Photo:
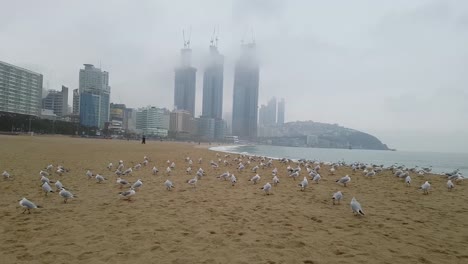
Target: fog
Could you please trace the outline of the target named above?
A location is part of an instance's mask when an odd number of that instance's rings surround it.
[[[201,114],[202,80],[204,63],[214,28],[219,28],[219,50],[225,56],[224,87],[224,112],[232,112],[232,96],[234,65],[239,53],[241,41],[256,41],[260,66],[260,106],[273,96],[286,99],[286,121],[309,120],[338,124],[373,134],[391,147],[401,150],[453,152],[468,152],[468,2],[443,0],[359,1],[309,1],[251,0],[229,1],[208,0],[192,1],[12,1],[2,0],[0,15],[0,60],[43,73],[45,89],[60,89],[62,84],[72,89],[78,88],[78,73],[83,63],[91,63],[110,73],[111,101],[135,108],[150,105],[173,109],[174,69],[179,61],[180,50],[183,46],[182,29],[192,33],[190,39],[193,52],[193,66],[197,68],[197,93],[196,114]]]

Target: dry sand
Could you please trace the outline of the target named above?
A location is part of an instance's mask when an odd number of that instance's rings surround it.
[[[339,167],[336,176],[328,175],[327,168],[323,168],[322,181],[317,185],[311,183],[306,192],[300,192],[296,182],[286,177],[285,166],[275,161],[281,181],[279,187],[274,187],[270,196],[265,196],[259,188],[271,178],[271,169],[260,170],[261,184],[253,185],[248,179],[252,172],[237,173],[238,185],[234,187],[214,177],[227,169],[222,166],[216,171],[209,167],[208,161],[216,158],[215,152],[182,143],[152,142],[142,145],[137,142],[56,137],[0,136],[0,171],[8,170],[14,178],[8,181],[0,180],[0,263],[468,263],[468,185],[458,185],[451,193],[445,188],[446,178],[412,175],[414,185],[409,187],[386,172],[369,179]],[[141,178],[144,185],[131,202],[120,200],[114,174],[106,170],[107,163],[123,159],[127,165],[142,161],[145,154],[151,158],[150,165],[125,178],[131,181]],[[72,171],[62,176],[54,175],[50,179],[58,179],[79,197],[65,204],[56,192],[46,197],[41,191],[39,171],[50,163],[63,165]],[[199,181],[197,190],[193,190],[184,182],[190,177],[185,174],[186,164],[182,158],[191,156],[197,169],[199,156],[204,158],[202,166],[208,175]],[[23,215],[18,202],[23,196],[44,207]],[[366,215],[362,217],[352,215],[349,203],[354,195],[360,202]],[[84,176],[87,168],[110,179],[101,185]],[[168,178],[163,172],[168,159],[176,161],[176,173]],[[424,195],[416,189],[427,179],[431,181],[433,187],[430,195]],[[339,205],[332,206],[331,195],[338,190],[344,191],[344,201]],[[340,187],[334,180],[348,173],[353,179],[348,187]],[[170,177],[177,187],[172,191],[166,191],[162,183]],[[150,174],[154,163],[160,170],[158,177]]]

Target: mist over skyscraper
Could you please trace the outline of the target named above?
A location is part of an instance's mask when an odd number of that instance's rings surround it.
[[[211,118],[220,119],[222,118],[223,94],[223,83],[224,57],[219,52],[217,47],[211,44],[210,49],[210,55],[208,64],[205,69],[203,79],[203,97],[202,112],[202,116]]]
[[[233,101],[232,134],[243,139],[255,139],[257,135],[258,99],[259,91],[259,66],[256,57],[256,47],[255,43],[250,43],[241,45],[241,54],[235,66],[234,82]]]
[[[193,117],[195,113],[195,103],[196,81],[196,68],[191,66],[191,53],[192,51],[189,47],[189,43],[185,42],[184,47],[181,51],[181,62],[180,66],[175,69],[174,97],[174,105],[175,109],[180,110],[185,110],[191,113]]]

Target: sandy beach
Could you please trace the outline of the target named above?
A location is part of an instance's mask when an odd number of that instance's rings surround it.
[[[241,173],[235,171],[235,166],[212,169],[208,162],[217,158],[215,152],[193,144],[149,141],[144,146],[136,141],[127,141],[40,136],[0,136],[0,171],[7,170],[12,176],[11,180],[0,180],[0,263],[393,263],[468,263],[468,182],[457,185],[450,193],[446,188],[446,178],[431,175],[419,176],[412,174],[413,182],[409,188],[387,170],[370,179],[341,166],[334,175],[329,175],[327,166],[322,166],[322,179],[319,184],[309,183],[309,187],[302,193],[297,185],[305,174],[295,181],[287,176],[286,165],[274,162],[279,172],[280,183],[268,197],[259,188],[271,180],[271,169],[259,169],[260,183],[254,186],[248,179],[254,175],[249,168]],[[124,178],[132,182],[141,179],[144,184],[131,201],[120,200],[116,174],[106,169],[107,163],[123,160],[127,167],[142,162],[145,155],[150,158],[149,165]],[[71,171],[61,176],[54,173],[48,178],[54,181],[58,179],[77,197],[65,204],[57,192],[45,196],[41,188],[39,172],[49,164],[62,165]],[[186,175],[186,155],[193,159],[195,170],[201,167],[207,172],[194,189],[185,182],[196,174]],[[18,202],[23,196],[43,207],[24,215]],[[236,174],[239,182],[234,186],[215,177],[228,170]],[[349,205],[352,196],[360,202],[366,215],[354,216]],[[108,180],[100,185],[85,175],[87,169],[105,176]],[[331,195],[339,189],[344,193],[344,200],[338,205],[332,205]],[[348,187],[339,186],[335,180],[347,174],[353,179]],[[171,176],[164,174],[167,160],[175,161],[177,167]],[[427,180],[432,183],[430,195],[424,195],[417,188]],[[175,183],[175,189],[167,191],[163,184],[167,178]],[[153,165],[159,169],[159,175],[151,175]],[[200,166],[197,161],[200,157],[204,159]]]

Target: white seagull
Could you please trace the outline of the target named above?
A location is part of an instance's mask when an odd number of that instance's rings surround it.
[[[450,179],[449,181],[448,179],[447,184],[448,191],[450,191],[455,187],[452,181]]]
[[[136,194],[135,190],[131,189],[130,190],[123,192],[121,192],[119,193],[120,197],[126,200],[130,201],[132,196]]]
[[[406,176],[405,181],[406,185],[409,186],[410,186],[411,182],[411,178],[408,174],[408,176]]]
[[[278,179],[277,175],[274,175],[273,179],[272,179],[274,186],[277,186],[278,183],[280,183],[279,178]]]
[[[360,203],[354,198],[356,197],[353,197],[350,204],[352,210],[355,215],[364,215],[364,211],[363,213]]]
[[[75,196],[70,192],[64,188],[63,187],[59,193],[59,194],[63,199],[64,197],[64,203],[67,203],[67,200],[70,199],[75,198]]]
[[[256,175],[252,177],[249,181],[251,181],[255,184],[259,181],[261,177],[257,174]]]
[[[198,180],[198,176],[195,176],[195,177],[187,181],[187,183],[191,185],[193,188],[196,188],[196,184]]]
[[[154,175],[158,175],[156,174],[160,171],[154,166],[152,169],[152,174]]]
[[[317,184],[318,184],[321,178],[320,174],[317,173],[317,175],[316,173],[312,180],[313,181]]]
[[[334,206],[335,204],[336,201],[339,204],[343,197],[343,193],[342,195],[341,191],[338,191],[334,193],[332,197],[333,203]]]
[[[55,182],[55,186],[58,192],[60,190],[63,188],[63,184],[58,180]]]
[[[42,186],[42,188],[45,193],[46,196],[49,192],[54,192],[48,182],[44,182]]]
[[[142,187],[143,183],[141,180],[142,179],[138,179],[131,187],[132,190],[139,189]]]
[[[105,179],[106,181],[106,178],[99,174],[97,174],[95,178],[96,178],[97,183],[102,183]]]
[[[336,182],[341,183],[344,185],[345,188],[346,186],[351,180],[352,179],[348,176],[350,175],[347,175],[343,177],[338,180],[336,180]]]
[[[299,185],[301,187],[301,191],[304,191],[308,185],[308,182],[307,177],[304,177],[303,180]]]
[[[424,194],[428,194],[429,192],[429,190],[431,187],[430,183],[427,181],[418,189],[422,189]]]
[[[270,191],[272,187],[270,183],[266,183],[262,188],[259,189],[261,189],[267,194],[265,195],[269,195],[270,193]]]
[[[165,186],[168,191],[169,191],[173,188],[175,188],[172,182],[168,179],[164,182],[164,184]]]
[[[41,206],[38,206],[32,202],[25,198],[23,198],[19,201],[19,205],[25,208],[22,213],[24,214],[27,210],[29,215],[31,213],[30,210],[31,209],[41,208]]]
[[[126,185],[130,183],[128,181],[121,178],[117,178],[116,182],[120,185],[120,189],[121,188]]]
[[[10,178],[10,174],[6,171],[5,170],[2,174],[2,175],[5,180]]]

